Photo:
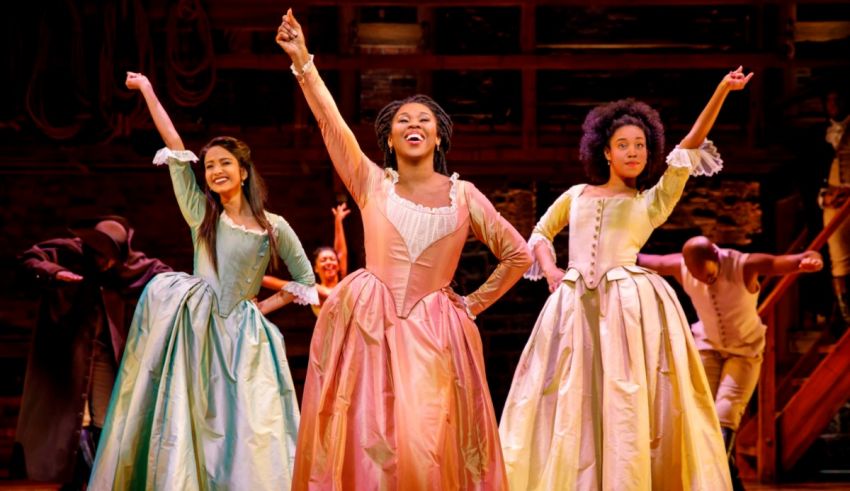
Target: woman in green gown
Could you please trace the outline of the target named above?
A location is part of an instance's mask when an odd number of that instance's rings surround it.
[[[291,302],[317,305],[318,299],[311,265],[295,233],[283,218],[263,210],[265,189],[253,166],[247,145],[231,137],[217,137],[200,151],[200,159],[187,150],[145,76],[128,72],[127,87],[142,92],[166,147],[158,152],[153,163],[168,165],[178,205],[191,230],[194,247],[194,274],[178,273],[159,274],[148,284],[135,312],[119,374],[114,388],[90,484],[91,489],[237,489],[289,489],[299,417],[297,403],[280,331],[262,315]],[[269,261],[283,260],[293,279],[281,291],[259,303],[253,303]],[[189,163],[198,159],[204,164],[205,188],[199,188]]]

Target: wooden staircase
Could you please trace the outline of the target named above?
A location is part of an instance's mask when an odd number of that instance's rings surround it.
[[[804,357],[811,357],[811,354],[826,351],[826,355],[776,414],[775,419],[778,448],[777,457],[782,470],[790,470],[827,427],[833,417],[850,398],[850,331],[847,331],[836,343],[826,350],[822,349],[822,344],[816,343]],[[758,419],[754,418],[745,422],[740,429],[737,441],[737,450],[740,461],[746,461],[757,456],[758,438]],[[777,402],[783,399],[783,393],[793,390],[795,378],[788,376],[777,392]]]
[[[825,430],[833,418],[850,398],[850,330],[846,331],[834,344],[829,344],[830,336],[825,331],[778,384],[776,351],[778,307],[799,275],[789,275],[782,279],[759,307],[759,313],[767,326],[765,352],[758,392],[758,410],[755,416],[743,422],[737,436],[736,451],[742,476],[754,475],[762,482],[776,482],[780,474],[791,470],[809,448]],[[850,199],[806,249],[821,250],[829,237],[850,214]]]

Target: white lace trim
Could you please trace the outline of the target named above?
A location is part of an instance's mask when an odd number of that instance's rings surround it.
[[[546,243],[554,260],[557,256],[552,242],[540,233],[534,232],[529,239],[528,244],[529,250],[533,259],[532,265],[529,268],[524,274],[523,278],[534,281],[537,281],[546,277],[537,259],[534,250],[537,244],[541,242]]]
[[[293,301],[299,305],[319,305],[318,291],[315,285],[309,286],[293,281],[286,283],[281,290],[290,293],[295,297]]]
[[[457,191],[457,181],[459,177],[458,173],[454,173],[450,176],[451,186],[449,195],[450,199],[450,205],[441,207],[428,207],[411,201],[405,198],[398,196],[395,191],[395,184],[398,183],[399,177],[398,173],[394,169],[386,168],[386,174],[391,180],[389,197],[398,203],[418,211],[427,213],[444,214],[455,213],[457,209],[456,201]]]
[[[153,162],[156,165],[164,165],[168,163],[168,159],[171,158],[183,163],[189,163],[198,161],[197,157],[191,150],[173,150],[166,147],[164,147],[158,151],[154,157]]]
[[[243,225],[235,223],[232,219],[227,213],[223,211],[220,216],[223,222],[230,227],[234,229],[240,230],[244,232],[260,236],[267,236],[267,230],[258,231],[258,230],[249,229]]]
[[[717,149],[711,141],[707,139],[696,149],[681,149],[678,145],[670,153],[667,157],[666,161],[669,166],[681,168],[689,168],[691,176],[710,176],[722,170],[723,166],[723,161]]]
[[[389,168],[386,176],[390,177],[386,214],[387,218],[395,227],[405,241],[411,262],[416,261],[421,254],[433,243],[454,232],[457,227],[457,205],[456,201],[458,173],[451,175],[452,184],[450,194],[451,206],[433,208],[414,203],[397,195],[394,190],[394,186],[398,179],[398,174]]]

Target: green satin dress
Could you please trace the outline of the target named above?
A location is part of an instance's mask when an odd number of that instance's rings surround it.
[[[129,331],[125,352],[113,392],[92,473],[89,489],[224,490],[289,489],[300,414],[280,332],[250,300],[257,294],[270,257],[268,236],[236,225],[224,214],[218,219],[217,240],[218,274],[214,269],[198,233],[205,211],[205,200],[188,162],[197,160],[191,152],[173,152],[163,148],[153,162],[168,164],[180,209],[191,228],[194,245],[194,275],[167,272],[154,277],[142,295]],[[294,279],[284,288],[294,294],[298,303],[319,303],[311,265],[295,233],[280,215],[267,214],[276,235],[278,253]]]

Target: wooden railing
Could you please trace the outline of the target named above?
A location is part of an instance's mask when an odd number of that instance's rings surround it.
[[[798,274],[784,276],[758,308],[758,312],[767,327],[763,361],[760,381],[758,387],[758,412],[757,416],[758,436],[756,451],[757,459],[757,475],[760,482],[772,482],[776,480],[778,460],[777,455],[776,365],[775,343],[776,339],[776,307],[788,292],[790,287],[798,280]],[[850,214],[850,199],[848,199],[833,218],[809,245],[806,250],[819,251],[831,236]]]

